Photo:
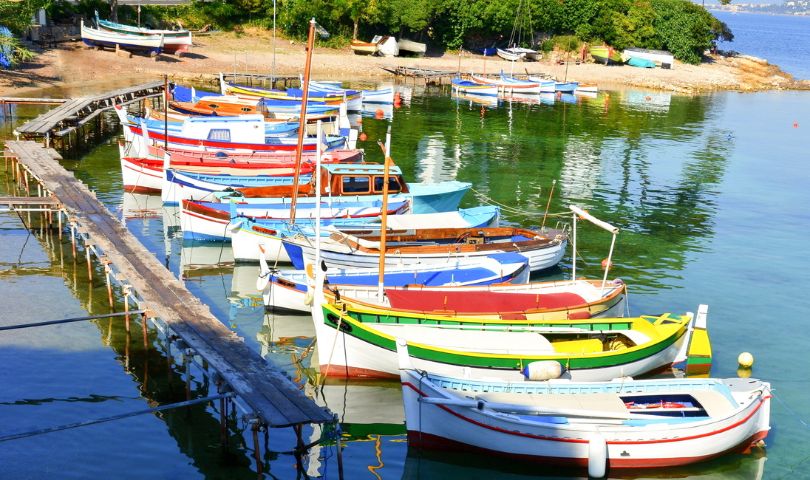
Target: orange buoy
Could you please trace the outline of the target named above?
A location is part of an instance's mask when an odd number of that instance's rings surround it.
[[[398,108],[401,106],[402,102],[402,100],[400,92],[395,92],[394,94],[394,98],[393,102],[394,106]]]
[[[601,265],[603,269],[605,269],[611,267],[612,267],[612,262],[611,262],[606,258],[602,260]]]
[[[358,137],[360,141],[365,141],[367,140],[367,136],[366,133],[362,132],[361,132]]]
[[[375,112],[375,118],[378,119],[383,119],[384,117],[384,111],[381,109],[377,109]]]

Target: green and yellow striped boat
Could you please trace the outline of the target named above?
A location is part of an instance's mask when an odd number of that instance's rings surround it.
[[[352,314],[346,312],[340,304],[323,303],[323,294],[316,290],[313,317],[319,349],[320,371],[324,376],[390,378],[399,375],[396,353],[396,339],[401,338],[408,343],[413,365],[417,368],[448,376],[481,378],[520,379],[527,377],[536,379],[567,378],[579,381],[595,381],[642,374],[667,367],[687,359],[687,351],[697,319],[693,314],[678,315],[668,314],[630,318],[605,318],[557,321],[537,321],[429,316],[409,317],[405,316]],[[705,332],[705,308],[701,308],[700,324]]]

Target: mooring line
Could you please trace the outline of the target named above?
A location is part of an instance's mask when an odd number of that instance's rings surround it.
[[[147,409],[115,415],[91,420],[44,428],[25,432],[21,432],[0,436],[0,442],[19,439],[60,431],[123,419],[135,416],[155,413],[172,409],[179,408],[235,396],[233,392],[226,393],[175,403]]]

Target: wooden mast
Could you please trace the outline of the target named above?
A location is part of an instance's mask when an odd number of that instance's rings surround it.
[[[384,292],[384,279],[387,229],[387,220],[390,166],[393,162],[390,156],[390,147],[391,127],[389,124],[386,136],[386,143],[384,147],[380,145],[383,149],[385,159],[384,166],[382,201],[381,229],[379,254],[378,275],[378,298],[381,302]]]
[[[314,44],[315,27],[316,23],[314,18],[311,18],[308,34],[307,51],[302,89],[302,99],[301,112],[299,116],[299,125],[298,138],[295,161],[295,166],[293,184],[293,192],[290,207],[290,224],[295,223],[295,215],[299,182],[304,138],[306,130],[306,116],[312,55]],[[320,172],[315,172],[316,175],[320,175]]]

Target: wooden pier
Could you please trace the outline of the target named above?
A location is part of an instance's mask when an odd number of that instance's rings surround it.
[[[334,416],[305,395],[296,384],[245,344],[243,340],[219,321],[202,302],[192,294],[104,206],[87,187],[55,161],[53,155],[40,144],[29,141],[6,141],[6,158],[16,162],[15,168],[22,166],[26,187],[35,181],[41,198],[28,200],[3,199],[12,206],[27,202],[58,202],[57,218],[60,228],[69,227],[73,240],[79,239],[84,242],[89,261],[91,250],[97,256],[110,276],[122,285],[126,299],[133,298],[154,324],[166,327],[183,342],[183,347],[201,356],[216,373],[215,378],[224,385],[221,391],[232,391],[252,410],[256,423],[271,427],[295,427],[299,433],[301,424],[334,422]]]
[[[94,96],[71,99],[64,102],[59,106],[16,128],[15,133],[18,137],[29,138],[44,137],[46,146],[50,146],[50,139],[54,136],[64,136],[93,119],[105,110],[109,109],[116,105],[124,105],[160,95],[164,93],[164,81],[156,81],[140,85],[117,90]]]

